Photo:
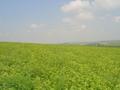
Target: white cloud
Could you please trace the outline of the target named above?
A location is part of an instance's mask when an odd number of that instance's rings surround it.
[[[74,16],[68,17],[62,19],[62,22],[65,23],[72,25],[78,25],[79,27],[79,23],[80,24],[84,21],[90,21],[95,19],[95,15],[94,17],[93,13],[89,12],[83,12]]]
[[[32,23],[34,24],[29,25],[26,31],[30,33],[33,32],[35,32],[39,30],[44,30],[42,29],[46,30],[44,29],[48,28],[46,24],[38,24]]]
[[[120,16],[117,16],[113,17],[113,19],[116,23],[120,23]]]
[[[70,1],[69,3],[62,6],[61,9],[63,12],[75,12],[84,11],[82,10],[86,9],[90,8],[90,4],[88,0],[85,1],[81,0],[72,0],[74,1]]]
[[[120,0],[72,0],[70,1],[61,7],[61,10],[65,13],[75,13],[72,15],[76,15],[72,17],[78,16],[77,17],[83,20],[91,20],[95,17],[95,13],[96,12],[100,9],[102,9],[104,11],[105,10],[109,10],[113,9],[120,8]],[[95,10],[95,12],[93,11]]]
[[[82,12],[76,16],[77,19],[82,20],[93,20],[95,17],[93,13],[89,12]]]
[[[111,9],[120,8],[120,0],[96,0],[95,3],[97,7],[107,9]]]
[[[89,20],[93,20],[95,17],[94,13],[91,11],[92,5],[92,1],[94,0],[73,0],[68,3],[62,6],[61,9],[64,13],[73,13],[73,15],[69,18],[63,19],[63,22],[67,22],[67,23],[72,21],[72,23],[73,23],[85,20],[85,21]]]
[[[46,26],[45,24],[31,24],[30,27],[32,29],[38,29],[42,28]]]
[[[63,17],[62,22],[67,23],[72,23],[72,19],[68,17],[65,18],[64,19]]]
[[[86,29],[87,27],[87,26],[83,24],[82,26],[81,24],[81,29]]]
[[[39,26],[36,24],[31,24],[30,28],[35,29]]]

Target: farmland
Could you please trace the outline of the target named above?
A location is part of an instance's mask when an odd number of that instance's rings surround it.
[[[1,41],[0,46],[0,90],[120,90],[120,48],[110,47],[100,47],[90,46],[70,45],[55,45],[35,44],[15,43],[2,43]]]

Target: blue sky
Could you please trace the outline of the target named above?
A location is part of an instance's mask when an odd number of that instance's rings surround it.
[[[120,0],[1,0],[0,3],[0,41],[6,41],[29,42],[50,43],[73,42],[80,42],[91,41],[112,40],[119,40],[120,38]]]

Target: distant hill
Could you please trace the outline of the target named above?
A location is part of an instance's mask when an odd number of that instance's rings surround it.
[[[120,40],[113,40],[109,41],[101,41],[89,43],[86,45],[90,45],[103,46],[120,46]]]
[[[67,43],[63,43],[66,44],[75,44],[86,45],[99,46],[120,46],[120,40],[111,40],[107,41],[102,41],[90,42],[77,42]]]

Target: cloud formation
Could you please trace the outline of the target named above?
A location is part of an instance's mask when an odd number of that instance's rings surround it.
[[[87,27],[87,26],[83,24],[82,26],[81,24],[81,29],[86,29]]]
[[[72,19],[68,17],[65,18],[64,19],[63,17],[62,22],[67,23],[72,23]]]
[[[95,5],[100,8],[109,9],[109,10],[112,9],[120,8],[120,0],[95,0]]]
[[[63,12],[79,12],[84,10],[90,8],[90,4],[89,1],[78,0],[74,0],[70,2],[69,3],[62,6],[61,9]]]
[[[82,11],[86,9],[94,8],[98,8],[111,9],[120,8],[120,0],[73,0],[68,3],[62,6],[61,9],[63,12],[75,12]]]
[[[95,17],[93,13],[91,12],[81,12],[80,14],[76,15],[76,18],[80,20],[93,20]]]
[[[71,24],[71,23],[75,25],[75,24],[78,25],[86,23],[90,21],[94,22],[96,19],[99,23],[99,18],[103,19],[101,20],[107,20],[109,17],[109,20],[113,21],[114,19],[114,22],[119,23],[120,21],[120,16],[117,16],[111,15],[111,17],[106,16],[107,14],[107,13],[103,13],[104,12],[108,12],[108,13],[114,10],[119,9],[120,7],[120,0],[72,0],[62,6],[61,7],[61,11],[66,14],[66,12],[68,16],[65,17],[61,20],[65,23],[67,23]],[[100,13],[102,13],[102,15],[100,16]],[[100,17],[104,17],[106,18],[102,18]]]
[[[68,3],[62,6],[61,9],[64,13],[71,13],[74,15],[70,17],[72,18],[69,17],[69,21],[68,19],[66,20],[67,19],[63,20],[69,22],[73,20],[76,21],[74,20],[79,21],[77,20],[82,21],[86,20],[85,21],[89,20],[93,20],[95,17],[94,13],[92,12],[93,4],[93,0],[73,0]]]
[[[32,29],[40,29],[46,26],[45,24],[31,24],[30,27]]]
[[[120,23],[120,16],[116,16],[113,18],[116,23]]]

